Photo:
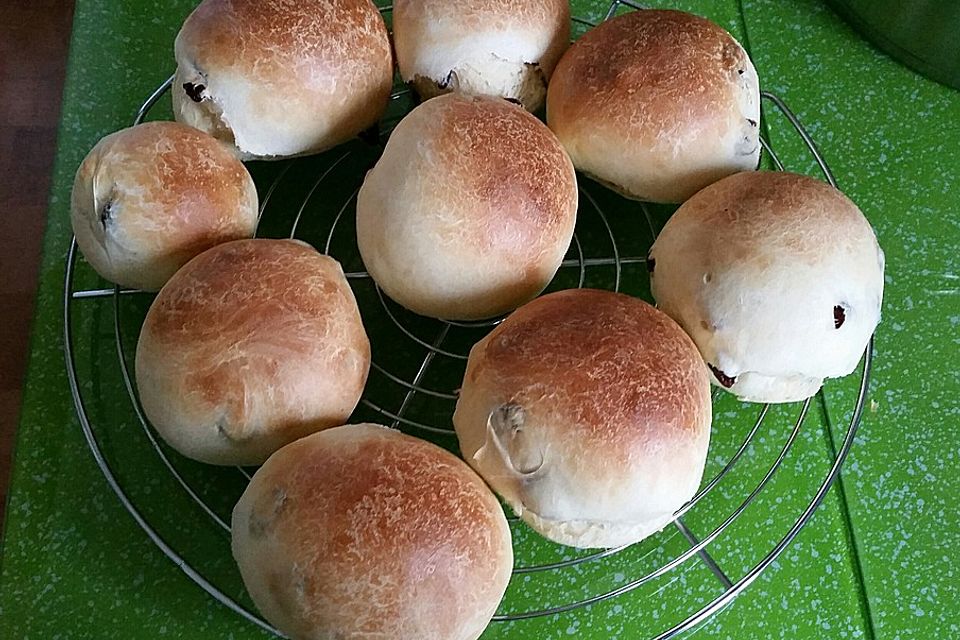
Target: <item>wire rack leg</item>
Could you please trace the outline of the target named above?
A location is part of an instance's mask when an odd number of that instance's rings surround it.
[[[706,547],[702,547],[697,552],[701,559],[705,564],[723,585],[725,589],[729,589],[734,585],[711,555],[707,551]],[[698,546],[700,541],[686,525],[680,517],[673,522],[676,527],[693,548]]]

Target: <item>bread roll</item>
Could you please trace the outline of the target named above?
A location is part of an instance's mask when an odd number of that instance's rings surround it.
[[[660,308],[679,322],[695,341],[712,372],[712,381],[744,400],[775,403],[801,400],[817,392],[825,378],[845,376],[854,370],[879,320],[883,288],[884,257],[871,227],[854,203],[828,184],[803,175],[767,171],[736,174],[710,186],[686,202],[667,223],[651,250],[652,292]]]
[[[376,283],[396,302],[422,315],[458,320],[480,319],[509,311],[539,294],[554,276],[571,241],[576,218],[577,190],[573,166],[554,136],[537,118],[503,99],[449,94],[424,102],[404,118],[394,130],[378,163],[367,175],[357,198],[358,246],[364,262]]]
[[[203,0],[182,26],[175,43],[177,69],[172,91],[175,119],[205,131],[231,145],[243,159],[272,159],[320,152],[345,141],[376,123],[387,106],[392,85],[393,67],[388,32],[378,9],[368,0]]]
[[[260,464],[277,448],[315,431],[344,424],[357,404],[369,370],[370,348],[352,292],[338,263],[302,242],[289,240],[243,240],[216,246],[191,261],[166,284],[151,306],[142,327],[136,354],[136,378],[144,412],[163,439],[185,456],[213,464]]]
[[[258,201],[255,185],[244,166],[211,137],[189,127],[169,122],[151,122],[111,134],[100,140],[88,154],[77,171],[71,197],[71,222],[78,246],[88,262],[105,279],[123,286],[156,291],[187,261],[215,244],[253,236],[257,225]]]
[[[393,7],[393,27],[398,66],[404,81],[410,83],[421,97],[428,98],[450,91],[458,91],[469,94],[498,96],[518,101],[528,110],[535,111],[543,105],[549,78],[559,58],[568,45],[570,32],[570,8],[567,0],[458,0],[395,0]]]
[[[362,424],[340,427],[306,437],[279,450],[257,471],[233,512],[232,547],[245,584],[257,607],[271,623],[295,640],[325,640],[333,638],[378,638],[393,640],[474,640],[480,636],[504,594],[513,567],[510,531],[499,503],[482,481],[461,460],[437,446],[377,425]]]
[[[524,521],[552,541],[579,547],[611,547],[636,542],[663,528],[696,492],[705,466],[711,419],[711,404],[706,370],[692,341],[670,318],[640,300],[608,291],[568,290],[543,296],[517,310],[471,350],[453,420],[463,456]]]
[[[726,31],[704,18],[673,10],[637,10],[606,21],[579,39],[561,59],[550,82],[547,101],[547,121],[569,153],[577,168],[628,197],[655,202],[682,202],[703,187],[729,174],[757,168],[760,154],[759,135],[760,100],[757,74],[746,52]]]

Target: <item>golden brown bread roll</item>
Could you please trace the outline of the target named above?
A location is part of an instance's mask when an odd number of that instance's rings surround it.
[[[393,34],[401,78],[413,86],[421,97],[430,98],[453,90],[473,95],[488,95],[517,100],[528,110],[536,112],[543,104],[550,75],[569,42],[570,13],[569,0],[460,0],[396,0],[393,5]]]
[[[324,640],[332,638],[372,638],[395,640],[474,640],[482,633],[502,598],[512,571],[511,535],[501,507],[489,489],[460,459],[432,444],[377,425],[363,424],[334,428],[302,439],[279,450],[258,470],[234,510],[232,524],[233,552],[250,595],[266,619],[295,640]]]
[[[546,126],[518,106],[501,99],[448,94],[424,102],[404,118],[390,136],[383,155],[365,179],[357,200],[358,247],[372,279],[394,300],[419,314],[457,320],[481,319],[509,311],[542,292],[556,272],[571,241],[576,219],[577,191],[575,172],[566,153]]]
[[[290,240],[245,240],[219,245],[192,260],[167,283],[153,302],[142,327],[136,355],[137,386],[145,414],[164,440],[184,455],[213,464],[259,464],[281,446],[310,433],[344,423],[358,403],[369,370],[370,346],[351,290],[338,263],[302,242]]]
[[[729,174],[757,168],[760,153],[759,136],[760,101],[757,74],[745,50],[722,28],[704,18],[673,10],[637,10],[614,18],[589,31],[568,50],[556,68],[547,93],[547,121],[569,153],[577,168],[630,198],[659,202],[682,202],[698,190]]]
[[[552,541],[579,547],[613,547],[638,541],[665,527],[679,508],[695,494],[702,476],[710,436],[711,406],[707,372],[693,342],[671,318],[642,301],[604,290],[566,290],[543,296],[517,310],[471,350],[453,420],[463,456],[524,521]]]
[[[711,369],[713,382],[744,400],[763,402],[787,402],[805,399],[818,391],[824,378],[848,375],[856,368],[869,338],[879,322],[883,288],[884,257],[871,226],[854,203],[830,185],[810,177],[788,173],[763,171],[737,174],[704,189],[680,207],[661,232],[651,250],[651,288],[659,307],[678,321],[693,338]]]
[[[388,104],[394,68],[387,29],[374,3],[364,0],[203,0],[182,26],[175,43],[177,69],[172,92],[175,117],[179,121],[197,127],[234,146],[241,157],[267,159],[316,153],[346,141],[376,123]]]
[[[253,236],[257,225],[258,201],[255,185],[243,165],[211,137],[190,127],[170,122],[151,122],[110,134],[99,141],[88,154],[77,171],[71,197],[71,222],[78,246],[86,259],[101,276],[122,286],[156,291],[187,261],[215,244]]]

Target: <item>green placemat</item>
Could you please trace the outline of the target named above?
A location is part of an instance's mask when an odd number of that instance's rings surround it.
[[[957,475],[950,474],[958,455],[955,353],[960,322],[955,261],[960,231],[952,215],[960,156],[960,95],[925,81],[873,51],[816,1],[684,1],[671,5],[712,17],[749,47],[765,87],[784,97],[815,136],[842,185],[876,226],[888,258],[888,286],[870,406],[841,487],[837,487],[788,551],[735,603],[692,634],[713,638],[926,637],[956,633],[958,593],[947,546],[957,535]],[[100,136],[128,124],[142,101],[172,70],[171,42],[193,2],[144,3],[78,0],[29,373],[12,482],[0,576],[0,638],[249,638],[270,637],[211,599],[159,552],[118,503],[95,465],[80,432],[64,375],[61,333],[64,260],[69,241],[68,202],[73,173],[86,151]],[[170,477],[145,439],[125,394],[113,342],[113,301],[106,299],[77,302],[73,327],[82,390],[106,455],[135,504],[170,544],[231,597],[249,605],[226,550],[226,534],[196,507]],[[764,493],[708,550],[735,582],[781,537],[827,470],[853,404],[855,379],[828,383],[826,407],[813,410],[787,460]],[[642,638],[668,627],[721,593],[721,584],[701,562],[692,561],[632,592],[576,612],[491,626],[487,638]],[[551,605],[617,587],[688,547],[673,529],[605,562],[514,580],[504,606],[507,612]],[[772,463],[796,415],[796,406],[775,410],[733,473],[686,522],[700,536],[717,526]],[[317,243],[325,236],[373,150],[356,143],[351,156],[311,199],[298,236]],[[642,255],[651,240],[641,212],[589,182],[583,185],[609,217],[625,255]],[[173,457],[174,464],[224,518],[243,485],[235,470],[214,470]],[[724,397],[717,403],[710,476],[749,430],[756,410]],[[387,317],[367,318],[378,363],[408,380],[424,354],[390,348],[404,339]],[[296,204],[338,152],[296,163],[270,206],[278,218]],[[773,143],[791,168],[817,174],[787,123],[768,110],[766,122]],[[553,562],[576,554],[539,541],[519,525],[514,529],[526,563]],[[132,296],[120,307],[128,358],[132,355],[136,327],[150,299]],[[581,233],[586,255],[609,255],[608,241],[587,211]],[[378,406],[398,407],[403,391],[374,373],[369,399]],[[424,383],[440,390],[457,387],[458,365],[438,359]],[[431,425],[450,418],[445,406],[416,401],[405,415]],[[623,289],[646,297],[646,275],[635,268],[624,268]],[[436,327],[398,311],[401,324],[430,342]],[[260,163],[252,167],[262,194],[283,165]],[[352,228],[348,219],[334,233],[334,255],[348,255]],[[573,13],[596,20],[608,3],[578,0]],[[363,309],[382,309],[369,286],[354,282]],[[587,284],[612,286],[613,271],[590,270]],[[77,288],[103,285],[80,263]],[[368,407],[358,410],[357,418],[385,420]],[[165,100],[150,117],[169,117]]]
[[[877,332],[878,350],[870,408],[844,471],[843,487],[864,580],[864,591],[876,638],[960,637],[960,578],[955,567],[960,529],[960,476],[955,472],[960,459],[960,281],[960,217],[960,93],[925,79],[867,45],[827,7],[817,0],[748,0],[743,3],[748,16],[750,42],[780,41],[779,50],[759,55],[760,72],[772,80],[769,87],[785,95],[819,141],[844,190],[858,203],[877,231],[887,259],[883,321]],[[843,423],[848,398],[841,395],[830,409],[836,425]]]

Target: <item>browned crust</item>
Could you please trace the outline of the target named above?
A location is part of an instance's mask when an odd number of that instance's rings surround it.
[[[341,285],[336,262],[303,243],[293,241],[258,239],[226,243],[198,256],[172,278],[153,304],[144,325],[154,339],[175,344],[208,345],[214,349],[233,342],[223,333],[227,331],[239,337],[247,336],[250,329],[266,334],[267,328],[283,329],[290,326],[293,318],[314,320],[309,337],[290,332],[282,338],[306,343],[332,329],[338,310],[352,307],[349,289]]]
[[[187,19],[177,37],[175,48],[178,61],[195,68],[202,78],[216,73],[222,92],[240,85],[235,78],[248,78],[251,90],[240,98],[230,98],[234,103],[209,108],[242,111],[246,120],[267,119],[282,120],[285,113],[308,133],[313,120],[329,120],[331,129],[321,146],[309,145],[297,153],[311,153],[341,142],[376,121],[386,107],[392,86],[393,60],[388,31],[380,13],[371,0],[204,0]],[[245,131],[237,138],[256,139],[256,131]],[[175,87],[179,101],[185,100],[183,87]],[[246,103],[241,110],[235,102],[241,98]],[[230,131],[220,131],[219,135],[230,138]],[[267,144],[262,140],[255,140],[258,147]]]
[[[158,289],[162,282],[156,278],[171,275],[175,269],[206,249],[220,242],[250,237],[255,229],[257,200],[255,187],[245,167],[219,141],[197,130],[174,122],[150,122],[116,132],[100,140],[83,161],[76,174],[71,203],[74,228],[83,253],[106,278],[122,284]],[[104,236],[122,240],[123,255],[105,256],[112,244],[104,241]],[[117,264],[125,264],[130,273],[117,272]],[[97,238],[103,246],[88,246]],[[89,232],[80,231],[78,224],[86,227]]]
[[[208,442],[218,429],[227,454],[235,444],[245,461],[255,461],[295,436],[343,423],[355,406],[365,383],[371,351],[352,292],[337,262],[296,240],[238,240],[216,246],[196,257],[175,274],[157,296],[144,321],[137,351],[137,376],[145,411],[166,438],[170,429],[196,430],[196,436],[184,433],[185,442],[206,433]],[[215,462],[219,461],[211,451],[183,452]],[[309,385],[316,397],[302,397]],[[318,409],[318,397],[329,404]]]
[[[446,94],[423,103],[397,125],[378,164],[369,173],[360,192],[357,206],[359,247],[367,268],[389,296],[420,314],[457,319],[483,318],[509,311],[540,293],[554,274],[573,234],[578,196],[574,166],[552,131],[522,108],[503,99]]]
[[[872,228],[857,206],[844,194],[827,183],[804,175],[775,171],[759,171],[735,174],[709,186],[687,201],[671,218],[661,233],[682,233],[690,246],[701,246],[710,250],[709,263],[715,266],[767,260],[781,251],[815,266],[826,252],[834,253],[846,243],[858,242],[874,236]]]
[[[665,131],[673,131],[679,123],[724,124],[724,119],[716,117],[730,109],[736,76],[747,62],[743,49],[726,31],[708,20],[688,13],[670,10],[638,10],[617,17],[601,24],[574,43],[558,64],[548,90],[548,113],[552,128],[571,126],[586,121],[603,126],[622,126],[622,135],[652,143]]]
[[[297,624],[280,626],[287,631],[320,630],[334,637],[350,637],[361,632],[382,637],[406,638],[421,637],[466,638],[465,630],[492,614],[506,586],[512,567],[511,537],[501,508],[486,485],[460,459],[432,444],[376,425],[351,425],[307,437],[280,450],[258,471],[234,513],[234,552],[254,596],[269,590],[269,603],[257,602],[268,612],[281,603]],[[293,583],[288,579],[291,571],[297,576]]]
[[[476,207],[470,219],[457,221],[470,229],[456,231],[478,243],[478,252],[500,251],[508,247],[519,263],[533,263],[541,248],[541,238],[553,238],[564,234],[570,223],[572,203],[576,202],[577,183],[570,160],[552,132],[536,118],[517,105],[498,98],[451,95],[424,103],[420,121],[430,123],[431,145],[438,155],[437,164],[446,174],[457,177],[457,192],[449,196],[484,204]],[[449,188],[442,183],[435,188]]]
[[[370,0],[204,0],[187,18],[177,38],[200,68],[213,67],[222,70],[254,71],[267,86],[283,84],[280,80],[293,73],[306,80],[319,71],[354,71],[369,65],[381,65],[385,55],[390,58],[387,29],[379,12]]]
[[[556,415],[570,416],[566,424],[545,424],[540,427],[558,431],[546,440],[566,437],[624,459],[649,450],[652,442],[694,439],[709,427],[711,410],[706,369],[694,343],[672,319],[641,300],[604,290],[566,290],[544,296],[518,309],[472,350],[465,384],[484,384],[514,394],[505,400],[521,407],[535,405],[548,393]]]
[[[173,122],[150,122],[112,134],[101,141],[80,168],[78,178],[89,180],[108,162],[115,164],[110,173],[132,192],[140,185],[145,191],[137,211],[140,227],[152,229],[155,235],[164,237],[165,242],[178,245],[178,253],[190,258],[214,244],[221,228],[235,223],[234,209],[241,203],[249,203],[249,175],[243,164],[215,139],[193,128]]]

